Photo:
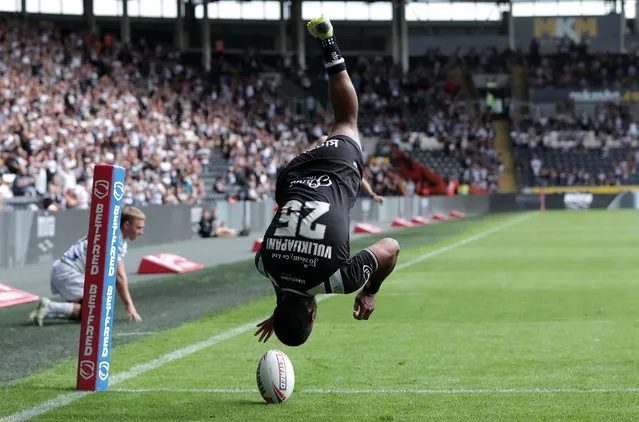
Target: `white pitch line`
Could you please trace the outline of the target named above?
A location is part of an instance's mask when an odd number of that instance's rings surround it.
[[[233,338],[255,328],[261,320],[257,320],[252,322],[242,325],[189,346],[179,349],[143,364],[138,365],[124,372],[112,376],[109,381],[110,387],[162,366],[173,361],[181,359],[226,340]],[[395,272],[400,270],[485,237],[531,218],[538,213],[530,213],[511,220],[505,223],[481,232],[462,240],[435,250],[396,266]],[[23,422],[57,408],[65,406],[89,394],[89,392],[74,392],[64,394],[41,404],[21,412],[16,413],[0,419],[0,422]],[[333,297],[331,295],[317,297],[318,302]]]
[[[152,335],[156,333],[157,332],[150,331],[152,332],[128,332],[114,333],[113,335],[117,337],[121,337],[138,336],[143,336]]]
[[[537,215],[536,211],[535,213],[525,214],[508,222],[481,232],[457,242],[429,252],[418,257],[396,266],[395,271],[397,271],[411,266],[415,264],[434,257],[449,251],[465,245],[515,225],[527,220]]]
[[[585,393],[589,394],[604,393],[639,393],[639,387],[626,387],[624,388],[602,388],[588,389],[566,388],[507,388],[485,389],[407,389],[400,388],[394,389],[301,389],[298,393],[309,394],[338,394],[342,395],[357,394],[416,394],[439,395],[467,395],[490,394],[558,394],[562,393],[577,394]],[[115,388],[108,391],[123,393],[173,393],[216,394],[235,394],[258,393],[258,389],[244,388],[214,388],[196,389],[162,388],[120,389]]]

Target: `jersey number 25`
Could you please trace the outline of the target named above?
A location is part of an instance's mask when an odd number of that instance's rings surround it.
[[[320,240],[324,239],[326,229],[326,225],[316,223],[317,219],[328,212],[330,208],[330,204],[326,202],[316,201],[308,201],[304,203],[298,200],[290,200],[283,207],[280,214],[279,223],[287,225],[276,229],[274,235],[278,237],[294,237],[298,235],[305,238],[313,240]],[[300,213],[303,207],[312,211],[299,222]]]

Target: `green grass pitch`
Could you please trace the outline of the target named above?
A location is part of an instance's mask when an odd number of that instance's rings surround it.
[[[59,421],[201,421],[218,420],[245,421],[639,421],[638,311],[639,295],[638,266],[639,213],[630,211],[553,212],[494,216],[473,221],[461,233],[431,241],[429,228],[419,229],[404,243],[397,271],[387,281],[378,295],[377,308],[368,323],[352,319],[353,295],[331,298],[320,303],[316,327],[307,344],[300,348],[285,348],[274,337],[265,345],[257,343],[250,326],[272,311],[273,297],[260,300],[112,349],[112,390],[101,393],[75,394],[75,361],[65,362],[0,390],[0,421],[18,420]],[[255,387],[255,371],[260,355],[270,348],[281,348],[290,358],[296,371],[296,389],[290,401],[281,405],[265,405]]]

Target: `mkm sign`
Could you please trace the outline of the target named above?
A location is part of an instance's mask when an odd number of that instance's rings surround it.
[[[598,36],[598,22],[596,17],[551,17],[549,18],[534,18],[533,25],[533,29],[534,37],[539,39],[546,38],[556,38],[561,39],[566,38],[576,43],[580,43],[582,39],[595,38]]]
[[[540,52],[543,54],[556,53],[556,45],[564,40],[578,43],[585,40],[588,44],[589,52],[607,51],[612,53],[620,51],[622,34],[621,30],[623,17],[619,13],[600,16],[554,16],[514,17],[514,35],[517,48],[527,49],[530,45],[531,40],[535,39],[539,41]]]

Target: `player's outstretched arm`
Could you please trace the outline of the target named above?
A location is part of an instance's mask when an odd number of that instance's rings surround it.
[[[326,71],[329,76],[329,93],[335,121],[330,136],[337,135],[344,135],[352,138],[355,142],[360,143],[357,124],[358,108],[358,99],[356,91],[347,72],[345,61],[335,39],[333,26],[327,17],[322,16],[307,22],[307,28],[310,34],[318,40],[322,49]]]
[[[116,281],[116,288],[118,293],[122,299],[124,303],[127,314],[129,316],[130,322],[134,320],[137,322],[141,321],[141,318],[137,312],[128,288],[128,280],[125,267],[123,261],[119,261],[118,265]]]
[[[383,197],[376,194],[369,183],[364,179],[362,179],[361,184],[361,185],[364,190],[375,202],[379,204],[383,204],[384,200],[384,198]]]

